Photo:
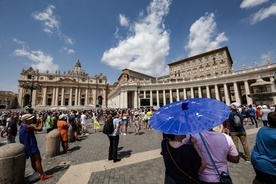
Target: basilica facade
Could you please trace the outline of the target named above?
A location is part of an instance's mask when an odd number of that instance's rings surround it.
[[[129,69],[123,69],[116,86],[108,95],[108,99],[107,106],[113,108],[139,108],[147,106],[159,107],[183,99],[199,97],[203,97],[214,98],[224,102],[229,106],[233,101],[243,105],[256,104],[254,105],[262,104],[271,105],[276,104],[276,87],[275,83],[276,73],[276,63],[271,63],[269,58],[264,66],[257,66],[256,62],[252,68],[247,68],[243,64],[241,70],[234,71],[232,67],[233,63],[228,47],[224,47],[214,50],[181,60],[168,64],[169,68],[169,75],[158,77],[149,76]],[[145,105],[144,101],[148,101],[148,104]]]
[[[47,71],[43,73],[30,67],[28,70],[22,70],[20,77],[18,88],[18,101],[20,107],[29,107],[33,108],[37,110],[41,109],[45,110],[62,109],[88,109],[92,108],[101,107],[105,108],[107,105],[107,95],[109,92],[109,88],[107,82],[107,78],[101,73],[97,75],[93,76],[89,76],[82,67],[80,61],[78,60],[75,66],[68,71],[61,74],[59,70],[54,73]]]

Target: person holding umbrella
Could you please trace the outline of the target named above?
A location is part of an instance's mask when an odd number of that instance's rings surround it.
[[[223,122],[228,119],[230,112],[229,107],[224,103],[218,100],[209,98],[191,98],[189,99],[182,100],[168,104],[158,109],[151,118],[151,124],[153,129],[164,133],[166,138],[162,141],[162,152],[166,168],[165,183],[170,183],[170,181],[176,183],[199,183],[198,174],[202,172],[206,166],[206,162],[204,157],[202,157],[197,143],[199,139],[192,137],[188,139],[189,144],[183,144],[183,139],[187,140],[185,135],[196,134],[201,132],[205,132],[219,125]],[[180,151],[182,156],[179,158]],[[192,158],[188,157],[193,154]],[[215,106],[217,110],[213,110]],[[234,153],[233,156],[237,156]]]
[[[166,134],[166,138],[162,140],[161,146],[162,150],[162,154],[166,170],[165,173],[165,184],[178,183],[198,183],[198,172],[204,170],[206,166],[205,160],[203,158],[198,148],[196,140],[192,137],[190,137],[190,144],[185,144],[182,142],[186,135],[182,135]]]

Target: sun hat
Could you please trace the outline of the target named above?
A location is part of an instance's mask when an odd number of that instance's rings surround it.
[[[264,105],[263,104],[262,109],[267,109],[267,107],[268,106]]]
[[[68,117],[64,114],[61,114],[59,117],[60,121],[62,119],[64,119]]]
[[[230,109],[235,110],[237,109],[235,105],[232,104],[230,107]]]
[[[134,115],[138,115],[138,112],[135,112]]]
[[[34,118],[34,116],[30,114],[25,114],[22,116],[22,120],[32,120],[30,119]]]

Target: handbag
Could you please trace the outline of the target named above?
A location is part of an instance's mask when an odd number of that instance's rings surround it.
[[[176,163],[172,156],[168,147],[168,142],[170,141],[167,141],[166,145],[168,153],[169,153],[170,157],[177,168],[187,177],[192,180],[197,184],[198,184],[200,183],[189,175],[179,168],[179,167]]]
[[[232,184],[232,180],[229,174],[229,171],[227,167],[227,173],[225,172],[220,173],[216,165],[215,164],[215,163],[208,148],[204,139],[201,133],[199,133],[200,136],[206,150],[208,154],[211,161],[215,168],[217,173],[218,173],[219,177],[220,183],[225,184]]]

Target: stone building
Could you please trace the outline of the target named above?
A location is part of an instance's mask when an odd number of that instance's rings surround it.
[[[253,68],[248,68],[248,70],[244,64],[241,70],[234,72],[232,68],[233,62],[227,46],[168,64],[169,68],[169,75],[155,78],[129,69],[124,69],[121,74],[115,87],[108,95],[108,107],[113,108],[141,108],[141,99],[150,99],[150,106],[160,107],[169,103],[183,99],[198,97],[203,97],[214,98],[223,101],[228,105],[234,102],[246,105],[251,104],[264,104],[271,105],[276,104],[276,90],[275,79],[276,63],[270,63],[269,58],[265,66],[259,66],[255,63]],[[258,85],[257,80],[260,80],[260,77],[265,85]],[[265,91],[259,89],[255,88],[265,88]]]
[[[82,68],[79,59],[75,66],[68,71],[61,74],[59,70],[54,73],[50,73],[48,70],[44,73],[40,73],[38,70],[34,70],[31,66],[28,70],[22,70],[20,77],[18,88],[18,101],[20,106],[23,107],[29,106],[37,110],[42,109],[46,110],[55,109],[86,109],[98,107],[107,107],[107,95],[109,92],[106,76],[101,73],[92,77]]]
[[[9,91],[0,91],[0,110],[5,109],[12,109],[10,108],[14,109],[18,107],[17,96],[17,94],[13,92]]]

